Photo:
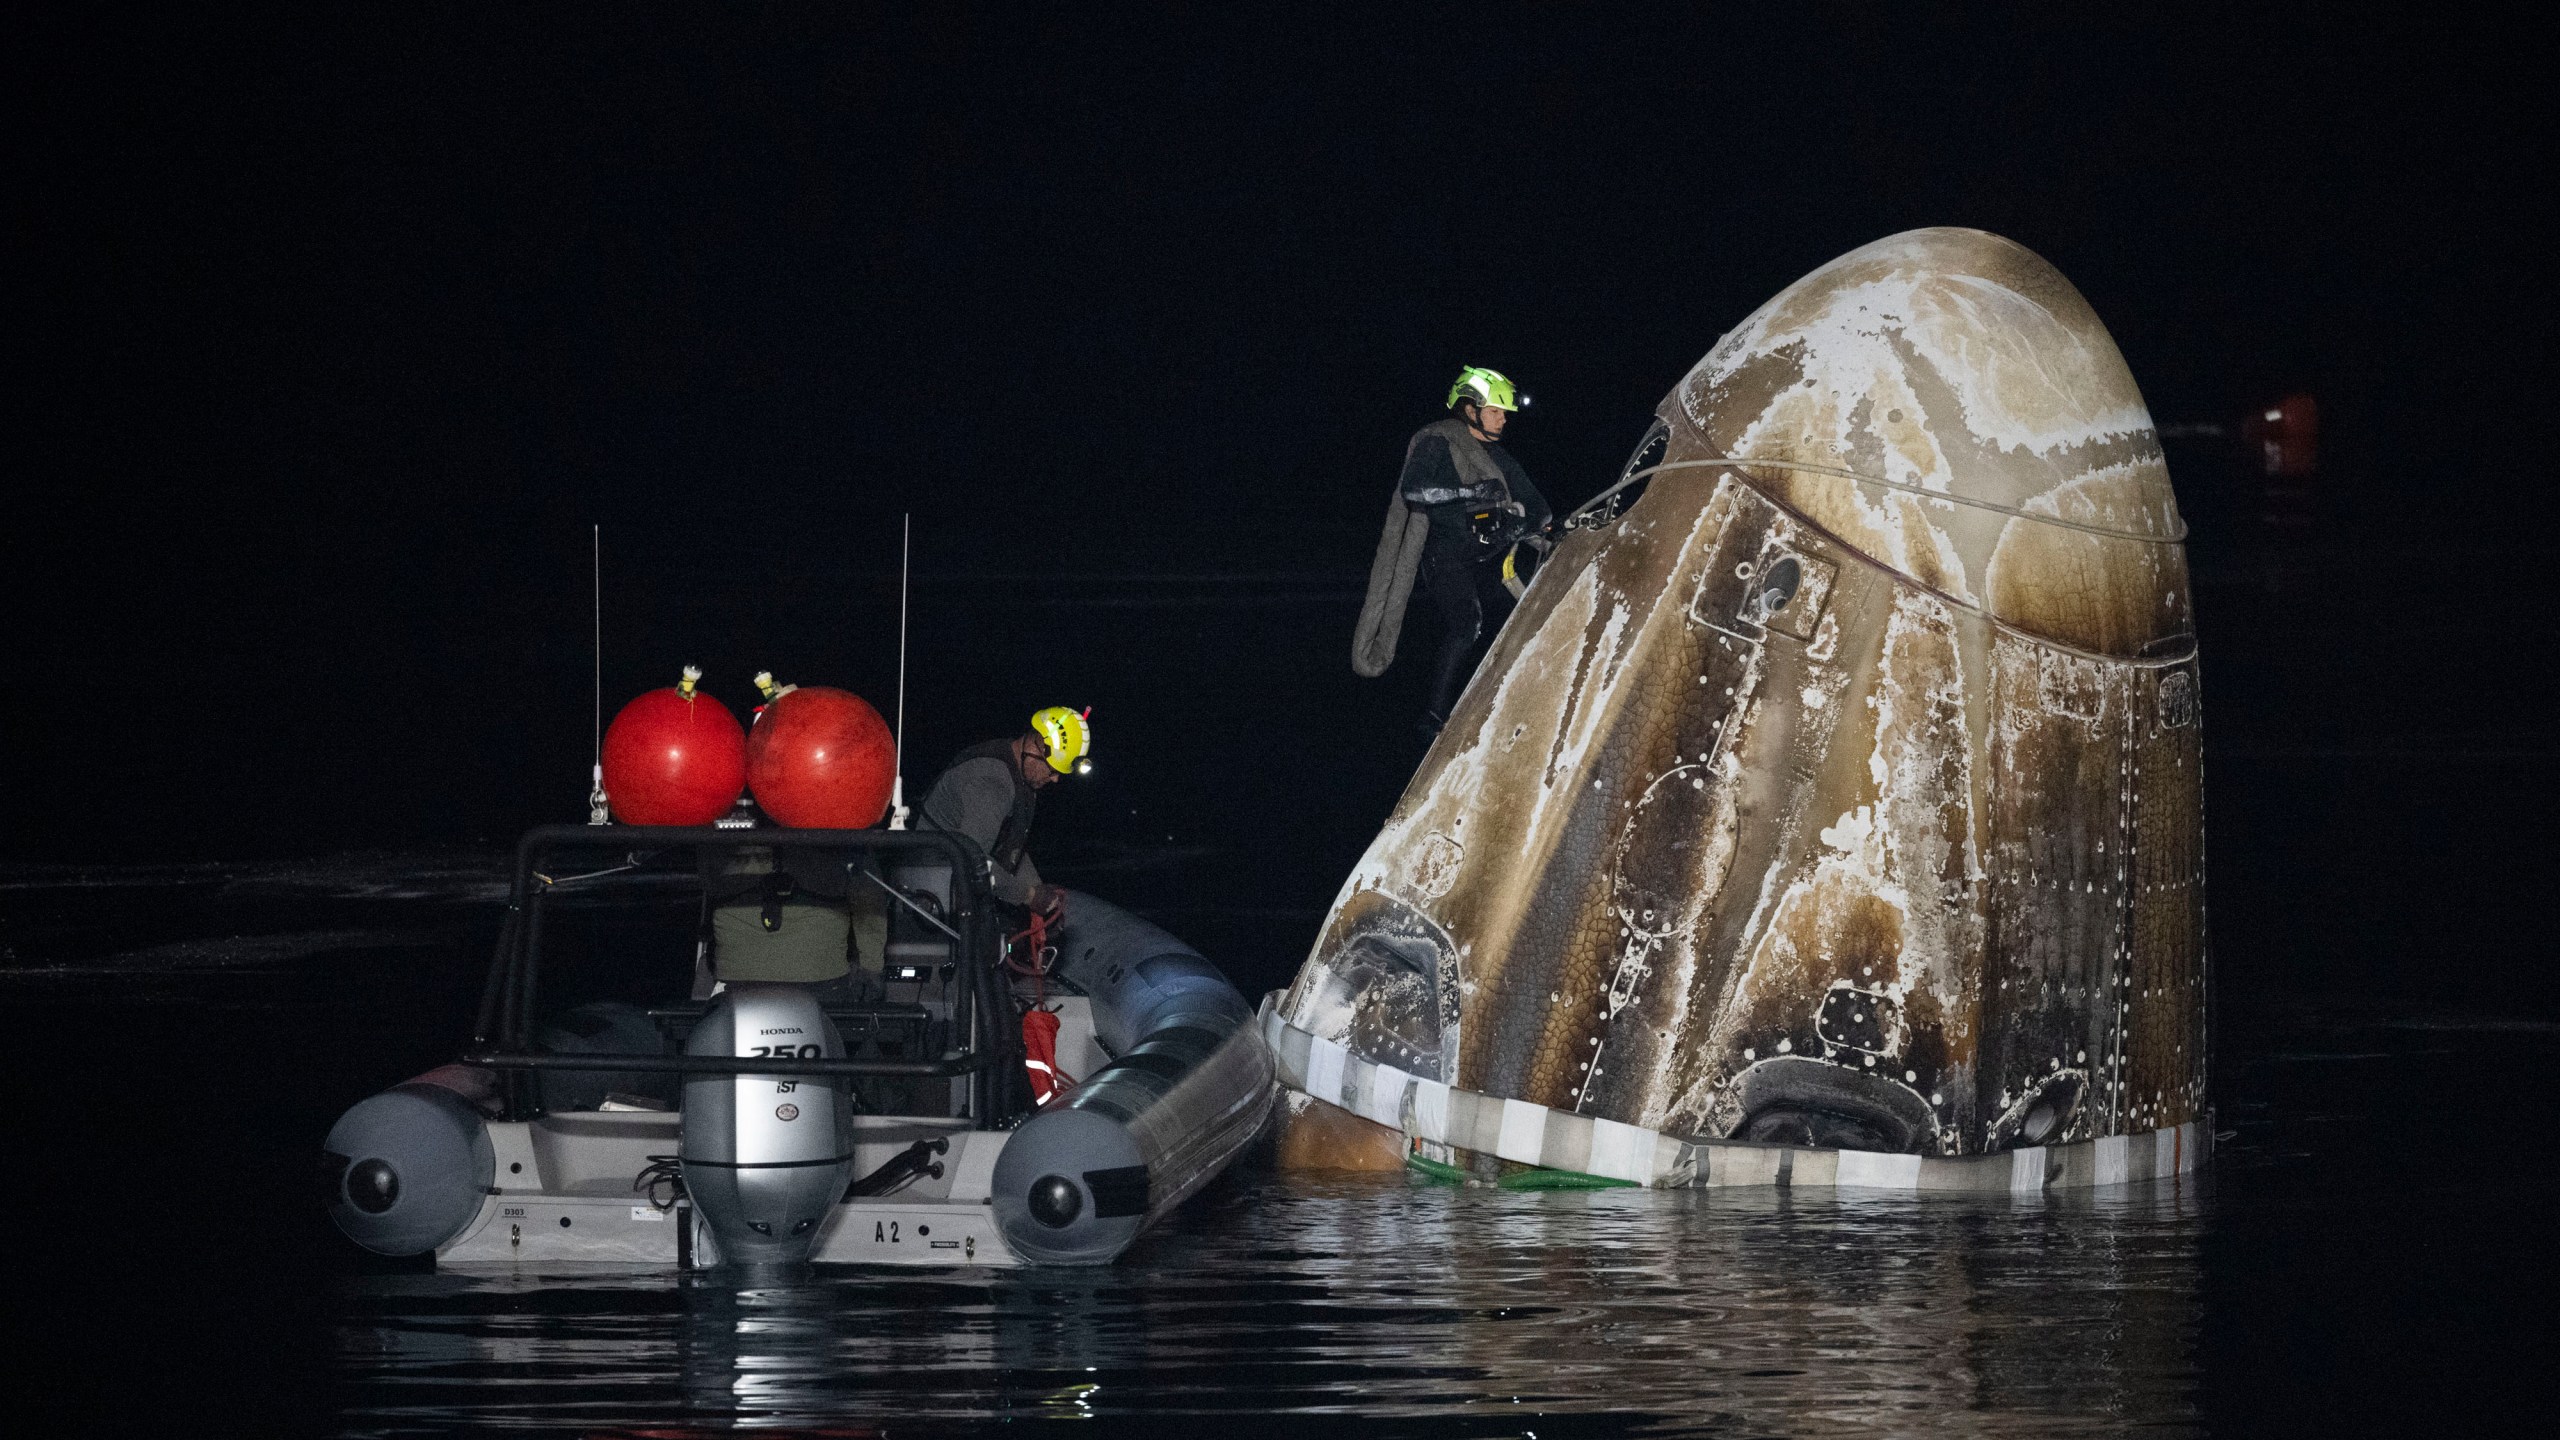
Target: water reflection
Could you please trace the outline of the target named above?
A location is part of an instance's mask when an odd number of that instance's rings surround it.
[[[359,1435],[503,1427],[574,1434],[633,1424],[815,1429],[924,1420],[954,1425],[1087,1415],[1127,1420],[1288,1410],[1393,1415],[1452,1433],[1519,1433],[1545,1417],[1647,1417],[1661,1426],[1879,1434],[2082,1433],[2193,1428],[2202,1204],[2195,1181],[2021,1201],[1737,1192],[1524,1193],[1413,1188],[1398,1180],[1251,1176],[1225,1182],[1109,1271],[879,1272],[826,1268],[781,1285],[652,1273],[448,1274],[349,1280],[340,1315],[347,1426]]]

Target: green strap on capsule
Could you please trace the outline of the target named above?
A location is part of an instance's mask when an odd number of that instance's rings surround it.
[[[1499,1189],[1519,1191],[1579,1191],[1634,1187],[1636,1182],[1623,1179],[1557,1169],[1533,1169],[1502,1177],[1497,1183]]]
[[[1410,1152],[1406,1158],[1406,1168],[1431,1183],[1454,1185],[1464,1185],[1470,1177],[1460,1168]]]

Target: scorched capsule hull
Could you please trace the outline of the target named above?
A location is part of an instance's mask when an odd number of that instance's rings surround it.
[[[2149,412],[2108,332],[2061,274],[2019,245],[1975,230],[1930,229],[1890,237],[1839,258],[1785,290],[1729,334],[1666,396],[1621,485],[1577,515],[1338,899],[1296,981],[1265,1020],[1294,1084],[1385,1129],[1532,1164],[1644,1148],[1629,1179],[1697,1180],[1721,1141],[1943,1162],[2160,1131],[2159,1161],[2115,1162],[2117,1176],[2191,1167],[2205,1098],[2206,983],[2198,673],[2180,516]],[[1282,1154],[1324,1164],[1340,1143],[1283,1140]]]

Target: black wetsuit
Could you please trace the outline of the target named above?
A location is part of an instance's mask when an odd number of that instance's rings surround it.
[[[1405,501],[1427,515],[1429,528],[1418,585],[1429,593],[1443,625],[1429,706],[1434,722],[1445,719],[1467,676],[1471,652],[1484,631],[1488,605],[1503,614],[1512,601],[1498,583],[1498,565],[1514,540],[1544,532],[1552,517],[1551,508],[1520,465],[1499,443],[1476,443],[1500,473],[1500,481],[1466,476],[1452,450],[1454,420],[1429,426],[1413,445],[1399,486]],[[1506,506],[1521,507],[1514,517]]]

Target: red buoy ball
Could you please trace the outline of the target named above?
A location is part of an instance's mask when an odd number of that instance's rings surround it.
[[[747,776],[747,738],[732,711],[705,693],[671,687],[645,693],[621,708],[605,734],[602,755],[604,789],[614,818],[633,825],[701,826],[711,824],[729,812],[745,789]]]
[[[886,813],[894,779],[895,749],[890,728],[872,705],[851,692],[824,686],[802,686],[782,692],[766,706],[747,737],[747,777],[759,807],[777,823],[796,828],[868,828]]]

